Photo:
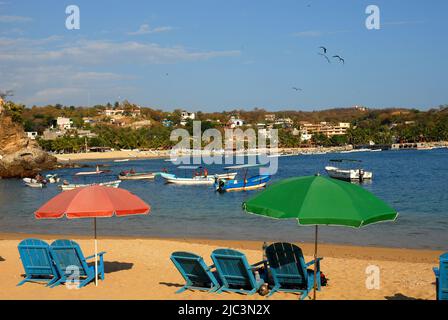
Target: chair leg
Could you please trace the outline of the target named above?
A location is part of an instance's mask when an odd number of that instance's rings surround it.
[[[266,296],[268,297],[272,296],[275,292],[277,292],[280,287],[279,285],[275,285],[270,291],[268,295]]]
[[[175,292],[177,294],[179,294],[187,290],[188,286],[186,285],[184,286],[180,289]]]
[[[300,300],[302,300],[307,299],[305,298],[309,296],[309,294],[310,291],[309,290],[305,291],[301,291]]]
[[[216,291],[215,292],[215,293],[220,294],[224,291],[225,287],[223,286]]]
[[[47,285],[45,286],[47,286],[51,288],[52,288],[58,285],[62,282],[63,278],[54,277],[51,281],[49,281]]]
[[[25,283],[29,281],[31,279],[29,277],[25,277],[25,279],[24,279],[17,284],[16,286],[21,286]]]

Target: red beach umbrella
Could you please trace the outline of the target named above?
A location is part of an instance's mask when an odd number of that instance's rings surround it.
[[[35,212],[36,219],[56,219],[66,217],[69,219],[94,218],[95,258],[95,280],[96,286],[98,273],[97,266],[97,243],[96,218],[106,218],[116,216],[140,215],[149,214],[151,207],[138,197],[127,190],[96,185],[87,187],[75,189],[63,192],[51,199]]]

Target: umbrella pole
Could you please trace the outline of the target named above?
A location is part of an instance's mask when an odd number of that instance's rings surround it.
[[[96,218],[94,218],[94,237],[95,255],[95,286],[98,286],[98,270],[97,253],[97,231],[96,222]]]
[[[317,261],[318,235],[318,227],[316,224],[315,229],[315,241],[314,260],[314,277],[313,296],[313,300],[316,300],[317,281]]]

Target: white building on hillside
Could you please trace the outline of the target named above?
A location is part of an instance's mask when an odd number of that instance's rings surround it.
[[[186,125],[188,120],[195,120],[195,116],[196,116],[194,112],[182,111],[181,114],[181,119],[180,123],[183,127],[184,126]]]
[[[244,120],[237,118],[233,116],[229,119],[228,126],[232,129],[238,127],[244,126]]]
[[[72,122],[70,118],[61,117],[58,117],[56,121],[56,124],[59,129],[64,130],[69,130],[72,128],[73,120]]]

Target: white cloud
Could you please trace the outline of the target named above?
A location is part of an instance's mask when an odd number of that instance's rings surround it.
[[[92,40],[80,40],[74,43],[68,43],[62,44],[49,48],[45,45],[61,39],[57,37],[49,37],[49,38],[34,40],[0,38],[0,62],[40,63],[47,62],[55,62],[63,60],[90,65],[95,64],[124,63],[139,64],[156,64],[173,63],[187,61],[196,61],[219,57],[239,56],[240,51],[236,50],[214,51],[197,51],[189,50],[181,46],[168,47],[164,47],[154,43],[147,43],[134,41],[122,42],[118,42],[103,40],[94,41]]]
[[[20,16],[0,15],[0,23],[19,23],[28,22],[32,21],[32,18],[28,17]]]
[[[119,92],[125,94],[133,91],[136,84],[132,82],[137,77],[117,71],[117,66],[132,65],[168,64],[206,60],[219,57],[231,57],[241,55],[239,50],[210,50],[206,51],[176,46],[165,47],[158,44],[138,41],[126,41],[92,40],[83,39],[75,41],[58,36],[51,36],[37,39],[0,37],[0,64],[1,68],[0,87],[6,87],[15,91],[17,100],[28,105],[52,103],[85,103],[88,92],[92,91],[92,95],[96,95],[97,99],[109,99]]]
[[[147,24],[142,24],[137,31],[133,32],[128,32],[128,35],[141,35],[158,33],[165,32],[173,30],[173,27],[168,26],[164,26],[152,28]]]

